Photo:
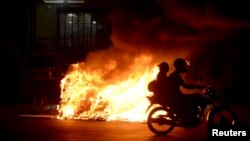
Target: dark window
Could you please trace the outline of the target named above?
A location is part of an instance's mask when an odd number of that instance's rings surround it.
[[[78,48],[93,49],[106,47],[109,42],[110,31],[110,27],[109,27],[105,18],[105,14],[101,12],[90,12],[84,11],[86,12],[78,11],[60,11],[60,9],[58,13],[59,21],[59,41],[60,47],[73,48]]]

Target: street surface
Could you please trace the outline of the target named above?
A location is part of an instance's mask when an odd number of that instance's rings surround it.
[[[207,140],[207,135],[206,124],[205,122],[199,126],[195,128],[188,129],[177,127],[167,136],[155,136],[147,127],[146,123],[126,122],[116,121],[112,122],[98,121],[69,120],[58,120],[54,118],[44,117],[16,117],[5,120],[1,120],[0,133],[0,141],[118,141],[122,140],[131,141],[191,141],[200,141]]]
[[[26,107],[19,106],[7,107],[2,106],[0,109],[2,112],[0,115],[0,141],[119,141],[123,140],[128,141],[203,141],[208,139],[207,124],[205,120],[199,127],[192,128],[188,128],[176,127],[169,135],[165,136],[155,136],[147,127],[146,123],[130,122],[115,121],[111,122],[99,121],[68,120],[57,120],[55,115],[47,114],[24,114],[29,113]],[[236,106],[232,108],[236,113],[240,121],[245,124],[249,132],[250,126],[250,118],[249,107],[236,107]],[[241,141],[243,139],[234,138],[232,139],[237,139]],[[249,136],[250,132],[246,134]],[[223,136],[221,139],[224,140]]]

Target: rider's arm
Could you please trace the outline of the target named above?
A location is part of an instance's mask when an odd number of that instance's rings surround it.
[[[200,85],[195,85],[186,83],[183,79],[180,79],[180,82],[181,86],[182,86],[187,89],[202,89],[205,87]]]

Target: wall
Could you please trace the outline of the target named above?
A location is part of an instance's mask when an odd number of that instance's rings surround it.
[[[36,14],[36,37],[40,38],[41,37],[56,37],[57,29],[57,19],[56,10],[58,6],[54,5],[42,4],[41,5],[37,5]]]

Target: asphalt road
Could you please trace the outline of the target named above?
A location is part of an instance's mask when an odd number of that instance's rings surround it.
[[[22,108],[21,106],[15,106],[11,107],[0,107],[1,111],[0,118],[0,141],[118,141],[122,140],[131,141],[194,141],[203,141],[208,139],[207,125],[205,120],[200,126],[193,128],[187,128],[176,127],[169,135],[160,137],[153,134],[148,128],[146,123],[127,122],[123,122],[115,121],[117,122],[94,121],[72,120],[61,120],[55,119],[55,116],[51,115],[22,115],[16,115],[19,113],[29,113],[22,110],[18,110],[18,108],[23,109],[27,109],[26,107]],[[241,108],[243,107],[233,107],[233,109],[236,113],[241,122],[247,127],[247,135],[250,136],[250,118],[249,107]],[[225,138],[218,138],[223,140]],[[239,138],[241,141],[243,140]]]
[[[39,118],[35,117],[31,118],[27,117],[18,117],[16,118],[11,118],[4,121],[4,120],[1,121],[0,134],[0,140],[3,141],[118,141],[122,140],[129,141],[189,141],[200,141],[207,140],[207,136],[206,123],[204,123],[199,126],[195,128],[190,129],[186,129],[179,127],[175,128],[169,135],[165,136],[155,136],[147,127],[146,123],[127,122],[123,122],[115,121],[117,122],[94,121],[72,120],[61,120],[46,118],[47,117]]]

